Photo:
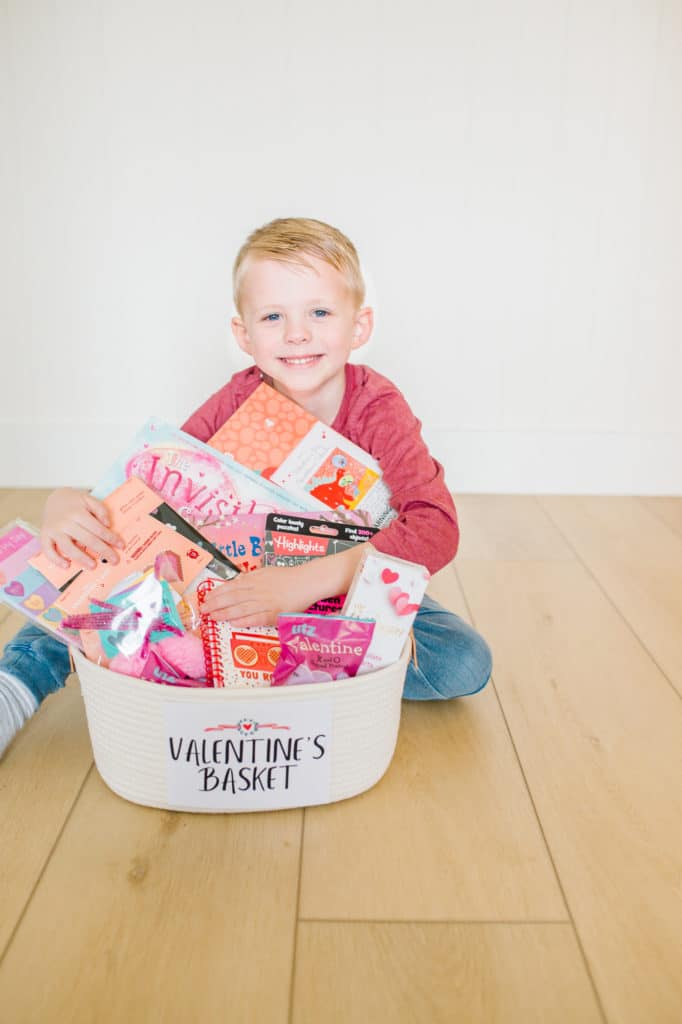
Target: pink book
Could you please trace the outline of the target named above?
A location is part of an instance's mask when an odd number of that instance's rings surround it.
[[[151,418],[92,491],[94,496],[102,500],[132,475],[140,478],[185,519],[196,525],[230,515],[261,513],[282,510],[304,510],[314,507],[314,500],[303,502],[253,471],[180,430]]]

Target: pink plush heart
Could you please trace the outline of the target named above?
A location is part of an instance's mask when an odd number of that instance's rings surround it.
[[[4,588],[6,593],[11,596],[19,597],[23,597],[25,593],[25,590],[22,584],[16,580],[12,580],[8,586]]]
[[[399,586],[396,586],[391,588],[388,594],[389,599],[392,604],[395,604],[399,597],[404,593]],[[409,595],[405,594],[406,598]]]
[[[381,574],[381,578],[384,583],[389,584],[394,582],[398,580],[399,574],[395,572],[388,568],[385,568]]]
[[[401,594],[395,604],[395,608],[398,615],[408,615],[414,613],[419,609],[419,604],[409,603],[409,594]]]

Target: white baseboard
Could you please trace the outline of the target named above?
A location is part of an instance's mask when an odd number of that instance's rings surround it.
[[[682,435],[676,434],[557,433],[484,431],[441,431],[425,429],[425,436],[434,455],[444,464],[449,485],[455,493],[528,493],[657,494],[682,495]],[[20,487],[91,486],[102,476],[121,448],[125,447],[141,423],[47,423],[38,425],[6,421],[0,424],[0,487]]]

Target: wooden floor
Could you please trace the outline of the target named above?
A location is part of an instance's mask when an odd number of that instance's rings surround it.
[[[94,769],[77,682],[49,699],[0,762],[0,954],[0,1017],[9,1024],[136,1022],[390,1022],[679,1024],[682,1019],[682,499],[473,497],[458,499],[463,538],[457,562],[434,579],[431,593],[481,629],[495,652],[494,680],[480,695],[447,704],[405,704],[397,752],[388,773],[374,789],[352,800],[319,808],[247,815],[178,815],[128,804],[107,789]],[[18,514],[35,519],[43,493],[0,491],[0,523]],[[0,642],[12,635],[20,621],[0,606]]]

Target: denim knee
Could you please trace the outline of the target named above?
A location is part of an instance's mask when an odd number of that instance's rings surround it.
[[[66,645],[39,627],[28,622],[6,646],[0,662],[0,669],[20,680],[30,691],[39,703],[50,693],[63,687],[71,670],[68,649]]]
[[[476,630],[467,635],[465,643],[459,643],[457,654],[457,672],[450,675],[450,684],[453,691],[446,696],[458,696],[473,695],[483,689],[489,680],[492,672],[492,652],[485,639]]]
[[[480,691],[486,684],[490,676],[492,667],[492,656],[488,644],[468,623],[427,597],[424,601],[415,621],[414,630],[418,662],[409,664],[403,695],[405,699],[420,700],[438,700],[470,695]]]

